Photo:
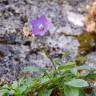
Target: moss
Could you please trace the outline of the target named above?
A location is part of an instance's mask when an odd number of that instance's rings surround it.
[[[78,40],[80,44],[79,51],[79,53],[85,55],[83,54],[88,54],[90,52],[94,51],[96,47],[96,34],[92,33],[85,32],[76,38],[78,39]]]
[[[83,65],[87,59],[87,58],[88,57],[84,56],[81,55],[77,57],[76,60],[77,65]]]

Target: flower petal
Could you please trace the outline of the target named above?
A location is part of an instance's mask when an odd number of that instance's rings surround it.
[[[51,21],[49,21],[47,17],[43,15],[37,19],[33,20],[32,21],[32,33],[35,35],[41,36],[45,35],[45,34],[49,29],[52,25]]]

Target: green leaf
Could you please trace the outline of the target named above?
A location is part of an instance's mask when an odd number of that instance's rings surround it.
[[[24,93],[28,92],[28,91],[32,90],[32,88],[36,85],[37,81],[29,77],[29,78],[24,79],[19,86],[18,90],[19,89],[22,95],[23,92]]]
[[[2,87],[0,91],[1,94],[0,95],[3,96],[8,96],[10,89],[8,85],[6,84],[3,86]]]
[[[11,89],[9,93],[14,94],[15,94],[15,90]]]
[[[75,67],[77,65],[73,62],[70,62],[65,65],[59,66],[58,69],[61,70],[69,70]]]
[[[84,65],[77,67],[77,70],[87,70],[91,71],[94,70],[92,71],[96,70],[96,67],[95,67]]]
[[[29,78],[24,79],[19,81],[19,85],[17,89],[16,90],[17,93],[15,94],[19,93],[17,94],[23,95],[21,94],[26,94],[32,90],[32,88],[36,86],[37,82],[35,79],[29,77]]]
[[[65,85],[67,85],[73,87],[79,87],[77,88],[82,87],[87,87],[88,85],[87,81],[80,79],[74,79],[70,81],[65,83]]]
[[[82,64],[87,60],[86,56],[80,56],[82,55],[78,56],[76,59],[77,64],[78,62],[78,65]]]
[[[43,76],[45,77],[40,78],[41,83],[45,83],[49,81],[50,80],[47,76]]]
[[[77,69],[76,68],[72,68],[71,71],[72,74],[77,75],[78,73]]]
[[[86,95],[84,91],[85,90],[80,89],[79,94],[79,96],[86,96]]]
[[[0,91],[0,95],[3,96],[8,96],[9,92],[9,90],[7,89],[1,89]]]
[[[43,69],[40,68],[35,66],[27,66],[29,67],[25,67],[23,70],[23,72],[30,72],[31,73],[36,72],[40,73],[43,72]]]
[[[38,92],[38,96],[50,96],[52,92],[52,89],[41,89],[39,93]]]
[[[62,58],[67,57],[71,56],[70,55],[70,53],[71,52],[68,51],[64,52]]]
[[[8,85],[6,83],[3,87],[2,85],[2,89],[10,89]]]
[[[79,88],[70,87],[66,86],[64,86],[64,96],[79,96]]]
[[[59,59],[53,59],[54,64],[57,65],[61,65],[61,60]]]
[[[96,74],[88,74],[88,75],[83,78],[90,79],[96,79]]]
[[[12,85],[12,88],[15,89],[18,87],[18,82],[16,81],[14,81]]]

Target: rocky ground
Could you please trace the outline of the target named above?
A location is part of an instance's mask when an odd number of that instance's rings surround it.
[[[78,36],[84,32],[84,19],[87,13],[87,6],[91,4],[91,0],[0,0],[0,80],[2,81],[6,80],[11,82],[18,79],[22,69],[26,66],[31,66],[33,65],[41,67],[52,67],[52,64],[50,60],[46,55],[46,54],[43,49],[41,50],[40,46],[44,46],[48,48],[47,50],[49,54],[53,56],[54,58],[56,57],[60,57],[60,53],[61,54],[65,52],[70,52],[70,53],[69,57],[64,56],[64,64],[67,62],[71,61],[75,61],[77,56],[79,55],[79,48],[80,44],[76,36]],[[52,29],[50,29],[48,34],[45,36],[36,38],[35,40],[31,37],[25,37],[23,34],[23,28],[27,25],[31,32],[32,27],[31,24],[32,19],[36,18],[38,16],[42,16],[40,15],[45,15],[49,17],[54,25]],[[88,54],[86,63],[87,65],[96,66],[95,61],[96,63],[96,52],[94,52]]]

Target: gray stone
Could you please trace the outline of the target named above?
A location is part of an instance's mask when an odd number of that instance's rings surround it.
[[[86,18],[82,15],[77,13],[70,12],[67,12],[68,17],[67,15],[67,17],[69,21],[75,25],[80,27],[84,27],[84,18]]]
[[[87,55],[87,60],[85,64],[91,66],[96,67],[96,52],[93,52]]]
[[[32,66],[34,65],[45,68],[46,67],[52,67],[52,63],[49,58],[48,58],[44,52],[44,50],[41,50],[39,47],[43,45],[48,48],[49,52],[49,54],[53,56],[54,57],[66,51],[66,50],[70,52],[70,56],[65,58],[64,59],[64,63],[75,60],[77,55],[78,55],[78,50],[79,44],[77,39],[71,36],[64,36],[65,33],[71,35],[78,35],[82,33],[83,27],[82,19],[84,16],[85,8],[86,2],[89,0],[80,1],[82,0],[73,0],[75,1],[69,0],[22,0],[0,0],[0,40],[1,42],[3,37],[3,45],[0,41],[0,66],[0,77],[2,80],[0,81],[7,80],[11,82],[18,79],[22,69],[27,66]],[[46,36],[40,38],[38,36],[36,40],[30,39],[24,36],[23,35],[22,33],[24,25],[26,25],[26,23],[31,30],[32,28],[31,21],[41,15],[45,15],[49,17],[52,21],[53,25],[53,28],[49,30],[48,34],[46,34]],[[79,22],[75,22],[74,19],[74,13],[77,20]],[[76,14],[78,13],[80,18],[76,17]],[[72,12],[71,15],[67,12]],[[7,42],[8,43],[4,43],[6,40]],[[26,17],[26,20],[23,18]],[[34,50],[36,51],[34,54]],[[72,6],[75,5],[77,6]],[[54,50],[55,48],[55,52]]]
[[[62,36],[60,36],[56,34],[57,35],[51,36],[53,37],[49,36],[51,37],[46,37],[46,38],[42,40],[42,42],[46,47],[47,45],[50,49],[53,48],[60,48],[58,49],[63,50],[62,52],[62,54],[65,50],[70,52],[70,56],[68,61],[66,62],[73,61],[74,61],[77,55],[78,55],[78,51],[79,43],[74,37],[61,35]]]

